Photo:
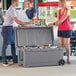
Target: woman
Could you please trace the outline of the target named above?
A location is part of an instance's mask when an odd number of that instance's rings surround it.
[[[60,44],[61,49],[63,46],[64,48],[64,43],[65,41],[65,45],[67,53],[67,63],[70,64],[69,55],[70,57],[70,39],[72,35],[72,32],[70,20],[70,14],[68,9],[66,5],[66,0],[60,0],[59,3],[60,10],[59,11],[59,17],[58,21],[54,22],[56,23],[51,23],[47,26],[50,27],[54,25],[59,25],[58,28],[58,36]]]
[[[28,10],[27,8],[26,13],[28,17],[30,20],[35,18],[36,16],[36,10],[33,6],[33,1],[32,0],[28,0]]]

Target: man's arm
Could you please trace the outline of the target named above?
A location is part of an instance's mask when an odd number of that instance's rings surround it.
[[[14,9],[10,9],[9,14],[12,19],[18,24],[24,27],[27,27],[23,25],[31,24],[32,22],[33,21],[25,22],[24,22],[18,19],[17,14],[17,13]]]
[[[11,18],[18,24],[20,24],[22,26],[29,24],[33,23],[31,22],[33,21],[25,22],[24,22],[20,20],[16,17]]]

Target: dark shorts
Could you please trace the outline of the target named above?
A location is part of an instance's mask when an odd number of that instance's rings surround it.
[[[6,44],[14,44],[15,43],[14,36],[14,31],[13,26],[3,26],[2,30],[3,42]]]
[[[70,38],[72,37],[72,30],[60,31],[58,29],[58,37]]]

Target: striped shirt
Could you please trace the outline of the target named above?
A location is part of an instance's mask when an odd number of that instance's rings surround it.
[[[17,17],[17,13],[16,9],[12,6],[10,6],[5,15],[3,26],[12,26],[14,22],[13,18],[16,17]]]

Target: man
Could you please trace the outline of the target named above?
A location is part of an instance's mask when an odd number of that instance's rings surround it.
[[[4,21],[4,18],[3,13],[1,7],[2,9],[2,5],[1,0],[0,1],[0,25],[2,25]]]
[[[32,23],[32,21],[28,22],[24,22],[20,21],[17,17],[17,13],[15,8],[19,5],[19,0],[12,0],[12,4],[11,5],[7,11],[5,16],[2,30],[3,41],[2,52],[2,62],[3,66],[8,66],[8,63],[6,57],[6,49],[10,43],[11,47],[11,51],[13,60],[13,63],[17,63],[16,52],[15,46],[14,35],[13,23],[15,20],[16,23],[22,25],[20,26],[24,26],[24,25]]]
[[[33,6],[33,1],[32,0],[28,0],[28,10],[27,8],[26,13],[29,19],[31,20],[35,18],[36,16],[36,10]]]

